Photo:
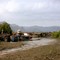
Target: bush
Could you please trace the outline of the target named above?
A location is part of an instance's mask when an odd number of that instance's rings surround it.
[[[60,38],[60,31],[56,32],[52,32],[52,34],[51,34],[53,38]]]

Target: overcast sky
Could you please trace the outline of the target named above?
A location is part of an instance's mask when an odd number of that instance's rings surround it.
[[[32,26],[36,25],[41,26],[60,26],[60,0],[0,0],[0,22],[3,21],[5,21],[11,24],[16,24],[22,26]]]

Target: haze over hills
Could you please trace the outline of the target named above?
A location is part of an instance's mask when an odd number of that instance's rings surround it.
[[[28,26],[30,27],[24,26],[19,26],[14,24],[10,24],[12,30],[15,32],[20,29],[22,32],[48,32],[59,31],[60,30],[60,26],[52,26],[48,27],[36,26]]]

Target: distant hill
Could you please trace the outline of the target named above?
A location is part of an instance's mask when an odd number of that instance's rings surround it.
[[[14,24],[9,25],[11,26],[12,30],[16,32],[16,31],[20,29],[22,32],[48,32],[59,31],[60,30],[60,26],[55,26],[47,27],[35,26],[26,27],[22,26],[24,27],[20,26]]]
[[[11,29],[15,32],[20,29],[23,33],[24,29],[24,28],[19,26],[15,24],[10,24]]]

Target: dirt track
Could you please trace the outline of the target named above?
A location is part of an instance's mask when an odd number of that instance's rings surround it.
[[[36,40],[33,39],[33,41],[27,41],[23,42],[25,45],[21,47],[17,48],[10,49],[6,50],[0,51],[0,56],[14,52],[19,51],[26,50],[37,47],[41,46],[46,45],[52,44],[56,42],[56,40],[54,39],[43,38],[39,40],[34,39]]]

